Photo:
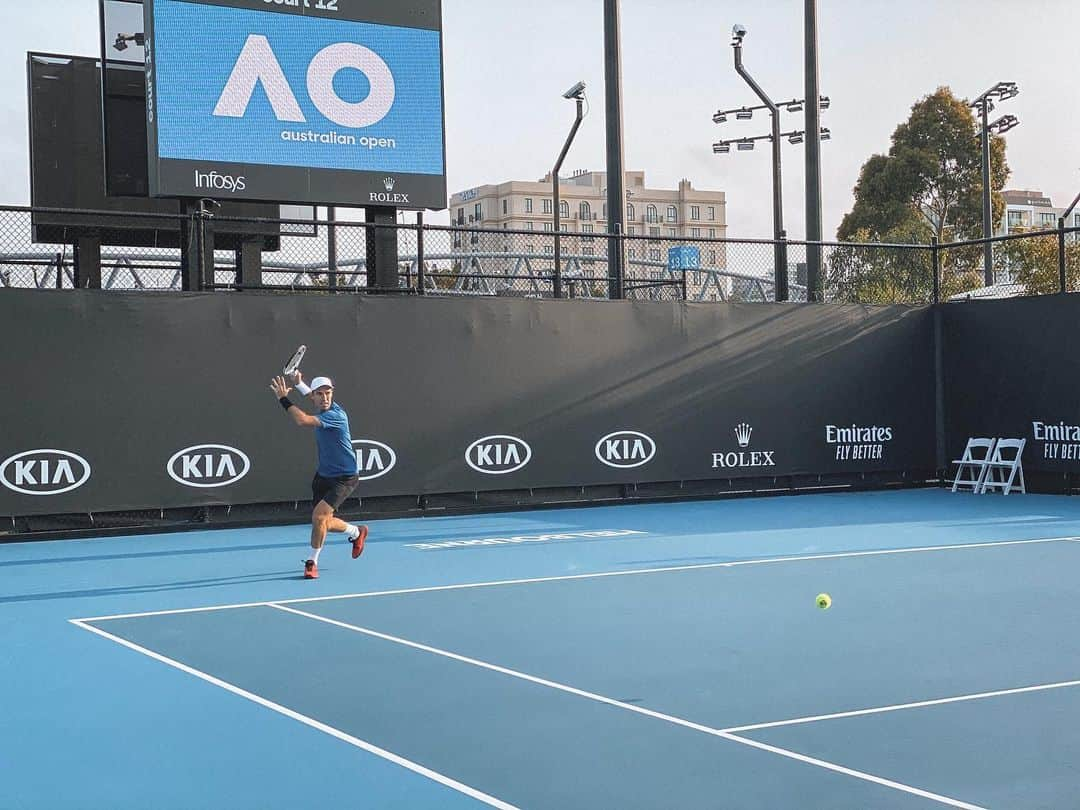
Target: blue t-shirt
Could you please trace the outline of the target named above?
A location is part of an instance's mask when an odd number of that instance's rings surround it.
[[[357,475],[357,461],[351,438],[347,413],[335,402],[330,408],[317,416],[321,424],[315,430],[318,453],[318,475],[327,478]]]

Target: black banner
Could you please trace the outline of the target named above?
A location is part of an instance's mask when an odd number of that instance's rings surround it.
[[[1026,438],[1023,469],[1043,472],[1080,473],[1080,357],[1073,349],[1080,317],[1080,297],[1072,294],[943,305],[948,452],[950,460],[959,458],[969,437]]]
[[[26,515],[197,505],[307,501],[314,464],[314,436],[286,418],[268,386],[299,343],[309,347],[302,371],[334,378],[336,399],[348,412],[364,479],[358,496],[482,491],[602,484],[934,469],[935,450],[932,311],[902,307],[596,302],[252,294],[123,294],[95,291],[47,292],[6,290],[0,297],[0,324],[9,394],[0,405],[0,515]]]

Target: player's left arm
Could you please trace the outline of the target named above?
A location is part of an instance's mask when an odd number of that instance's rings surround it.
[[[310,427],[320,427],[322,423],[317,417],[307,414],[294,403],[288,402],[288,394],[291,389],[283,376],[277,376],[271,382],[270,387],[296,425]]]

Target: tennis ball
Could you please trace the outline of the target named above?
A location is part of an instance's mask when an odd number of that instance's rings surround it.
[[[830,595],[826,593],[821,593],[816,598],[816,604],[820,609],[825,610],[831,606],[832,601]]]

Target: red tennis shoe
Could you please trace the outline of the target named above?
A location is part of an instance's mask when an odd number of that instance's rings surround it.
[[[352,558],[356,559],[363,553],[365,540],[368,533],[368,528],[365,524],[358,527],[359,531],[358,535],[352,542]]]
[[[316,579],[319,575],[317,565],[313,559],[309,559],[305,562],[304,571],[304,579]]]

